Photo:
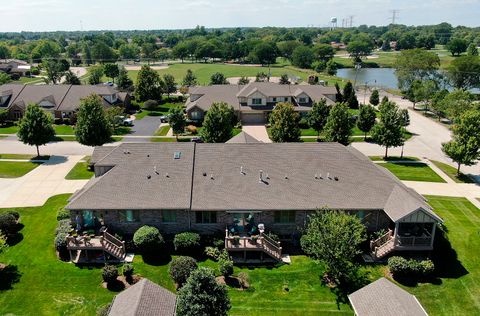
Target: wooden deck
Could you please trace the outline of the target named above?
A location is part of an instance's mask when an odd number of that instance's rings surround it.
[[[88,236],[76,236],[78,237],[71,236],[67,237],[67,249],[70,253],[71,262],[78,263],[82,261],[95,261],[97,256],[92,255],[92,253],[101,251],[101,256],[104,262],[118,261],[123,262],[127,256],[125,246],[125,242],[119,240],[105,230],[101,236],[96,236],[92,237]],[[112,258],[107,260],[107,257]]]
[[[247,252],[260,252],[263,261],[263,254],[266,254],[274,259],[278,261],[282,260],[282,248],[279,243],[269,238],[265,235],[261,234],[258,236],[251,237],[243,236],[229,236],[228,230],[226,230],[225,245],[225,250],[232,252],[243,252],[245,262],[247,259]]]

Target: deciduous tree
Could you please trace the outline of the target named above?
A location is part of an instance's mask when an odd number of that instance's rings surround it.
[[[124,66],[120,66],[122,67],[119,67],[119,71],[117,83],[118,88],[125,91],[131,91],[133,88],[133,82],[128,75],[128,71],[126,70]]]
[[[164,74],[163,77],[164,87],[164,91],[167,95],[168,99],[170,96],[170,94],[175,93],[177,90],[175,79],[172,74]]]
[[[117,64],[111,63],[106,63],[104,66],[104,74],[108,77],[112,79],[112,82],[115,82],[115,78],[119,76],[119,68]]]
[[[314,103],[311,110],[308,114],[307,119],[309,126],[317,132],[317,140],[320,134],[323,130],[326,124],[329,115],[330,107],[326,104],[326,100],[324,98],[318,102]]]
[[[138,74],[135,89],[135,94],[139,101],[154,100],[160,99],[162,91],[162,82],[159,74],[148,65],[143,65],[140,70]]]
[[[184,78],[183,77],[182,86],[189,87],[197,85],[197,79],[195,75],[193,74],[192,70],[188,69]]]
[[[210,79],[210,85],[219,85],[228,84],[228,82],[224,74],[219,72],[213,73]]]
[[[47,113],[37,104],[32,103],[28,105],[24,114],[18,125],[19,128],[17,134],[20,141],[31,146],[36,146],[37,156],[40,156],[39,150],[39,146],[44,145],[53,140],[55,133],[53,126],[53,119],[51,115]]]
[[[77,123],[75,133],[77,141],[82,144],[88,146],[100,146],[110,141],[112,134],[112,127],[106,115],[101,97],[95,94],[93,94],[81,100],[79,110],[77,114]]]
[[[336,103],[330,110],[325,127],[325,139],[330,142],[338,142],[344,145],[348,145],[350,142],[350,137],[352,133],[354,122],[348,110],[348,106],[344,103]]]
[[[480,57],[476,56],[460,56],[452,61],[448,67],[447,76],[452,86],[458,89],[462,89],[467,90],[473,88],[480,87]]]
[[[100,66],[93,66],[89,68],[88,73],[89,73],[88,82],[91,85],[95,85],[101,83],[101,82],[104,72],[103,66],[99,65]]]
[[[389,102],[384,102],[379,106],[380,114],[380,122],[373,127],[372,133],[372,137],[375,142],[379,145],[385,147],[385,158],[389,157],[388,156],[388,149],[391,147],[395,147],[402,146],[404,143],[403,127],[399,109],[397,105],[393,102],[387,101]]]
[[[299,122],[300,118],[298,112],[297,113],[291,103],[284,103],[282,102],[277,104],[273,111],[271,112],[269,120],[271,125],[271,137],[273,142],[298,142],[300,139],[300,133]]]
[[[359,129],[363,132],[364,132],[364,137],[365,141],[367,137],[367,133],[371,131],[371,130],[375,124],[376,120],[376,114],[375,110],[372,106],[368,105],[361,105],[360,108],[359,113],[356,124]]]
[[[373,90],[371,95],[369,99],[369,103],[374,106],[376,106],[378,105],[380,101],[379,96],[379,92],[376,88],[375,90]]]
[[[466,51],[468,43],[467,42],[467,41],[461,38],[453,38],[447,43],[446,47],[448,51],[449,50],[452,56],[460,56],[460,54]]]
[[[178,135],[184,133],[185,129],[186,121],[185,114],[182,106],[177,106],[170,108],[168,115],[169,119],[169,123],[172,128],[173,132],[176,137],[176,138],[178,142]]]
[[[207,143],[224,143],[232,137],[235,118],[234,110],[231,106],[223,102],[218,103],[213,103],[209,110],[207,112],[203,124],[203,128],[201,132],[201,136],[203,140]]]

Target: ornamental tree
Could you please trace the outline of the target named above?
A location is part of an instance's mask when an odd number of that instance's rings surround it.
[[[77,114],[77,123],[75,133],[77,141],[82,144],[88,146],[100,146],[110,141],[112,134],[112,127],[110,123],[103,107],[103,102],[100,96],[93,94],[81,100],[79,110]]]
[[[177,88],[174,76],[170,74],[164,74],[163,78],[164,86],[164,91],[167,95],[167,98],[170,98],[170,94],[175,93],[177,90]]]
[[[344,103],[336,103],[330,110],[325,127],[325,137],[327,141],[332,142],[338,142],[344,145],[348,145],[350,142],[350,137],[352,133],[354,122],[348,110],[348,106]]]
[[[454,56],[460,56],[460,54],[466,51],[468,43],[467,42],[467,41],[461,38],[453,38],[447,43],[446,47],[449,52],[450,50],[451,55]]]
[[[324,263],[326,269],[325,273],[329,281],[339,284],[345,281],[348,281],[349,277],[357,268],[354,262],[355,257],[362,253],[360,246],[366,239],[366,229],[358,217],[337,211],[329,210],[321,210],[310,216],[306,229],[300,241],[302,249],[309,256]]]
[[[201,316],[226,316],[231,307],[230,301],[226,287],[217,283],[213,272],[210,268],[201,267],[191,272],[191,273],[185,284],[177,293],[177,316],[188,316],[192,315]]]
[[[367,137],[367,133],[371,131],[371,130],[375,124],[376,120],[376,113],[374,108],[370,105],[361,105],[360,108],[359,113],[356,124],[359,129],[363,132],[364,132],[364,137],[365,141]]]
[[[183,77],[182,86],[190,87],[198,84],[196,76],[193,74],[192,70],[188,69],[184,78]]]
[[[117,64],[112,63],[108,63],[104,65],[104,73],[107,77],[111,78],[113,82],[115,82],[115,78],[119,76],[119,68]]]
[[[182,106],[176,106],[171,108],[170,109],[168,115],[169,119],[169,123],[172,128],[174,134],[175,134],[177,140],[178,142],[178,135],[184,133],[186,122],[184,111]]]
[[[203,128],[201,132],[201,136],[203,140],[208,143],[224,143],[232,137],[235,118],[234,110],[231,106],[223,102],[218,103],[213,103],[209,110],[207,112],[203,124]]]
[[[273,142],[296,142],[300,141],[300,133],[299,122],[300,118],[298,112],[297,113],[291,103],[282,102],[277,104],[272,112],[271,112],[269,120],[271,125],[271,137]]]
[[[330,107],[326,104],[326,100],[324,98],[318,102],[314,103],[311,110],[308,114],[307,119],[308,125],[317,132],[317,140],[320,134],[323,130],[326,124],[329,115]]]
[[[403,121],[398,106],[393,102],[382,102],[379,108],[380,112],[380,122],[374,126],[372,133],[372,137],[375,143],[381,146],[385,147],[385,158],[389,157],[388,156],[388,149],[391,147],[395,147],[402,146],[405,140],[403,133]]]
[[[377,106],[380,102],[379,96],[379,92],[376,88],[375,90],[373,90],[371,95],[369,99],[369,103],[374,106]]]
[[[51,115],[46,112],[37,104],[32,104],[28,105],[23,117],[18,124],[19,128],[17,134],[20,141],[31,146],[36,146],[37,156],[40,156],[39,150],[39,146],[44,145],[51,141],[55,137],[55,132],[53,126],[53,119]]]
[[[135,89],[135,94],[139,101],[154,100],[158,100],[161,96],[163,83],[158,73],[149,66],[144,64],[138,74]]]

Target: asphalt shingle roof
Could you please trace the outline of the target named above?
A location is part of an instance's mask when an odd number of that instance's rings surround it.
[[[113,149],[95,149],[93,159],[97,160],[96,166],[116,166],[102,176],[91,180],[87,186],[72,197],[67,209],[191,209],[195,211],[212,210],[314,210],[324,207],[347,210],[384,210],[392,220],[397,220],[419,209],[423,210],[440,220],[421,196],[413,192],[392,175],[387,173],[355,149],[335,143],[293,143],[275,144],[253,143],[200,144],[190,143],[125,143]],[[181,152],[181,159],[173,159],[174,152]],[[260,182],[260,169],[264,180]]]
[[[376,281],[362,288],[348,296],[356,315],[359,316],[384,316],[388,315],[405,316],[428,316],[428,315],[414,295],[412,295],[398,286],[384,278],[381,278]]]
[[[176,308],[176,295],[169,291],[145,278],[142,279],[142,280],[115,296],[109,311],[109,316],[174,316]]]
[[[260,143],[262,142],[258,140],[249,134],[243,131],[233,137],[225,143]]]

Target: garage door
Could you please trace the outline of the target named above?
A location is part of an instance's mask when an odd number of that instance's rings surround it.
[[[242,124],[265,124],[265,122],[266,122],[264,113],[242,113]]]

